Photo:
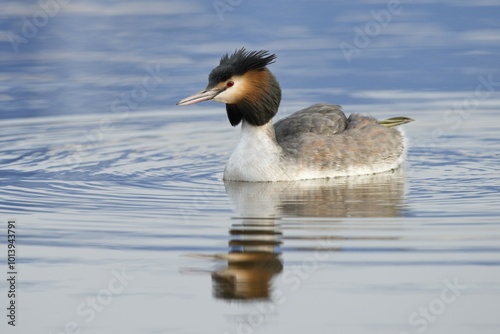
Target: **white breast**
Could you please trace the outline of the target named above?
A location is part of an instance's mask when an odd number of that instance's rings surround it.
[[[270,134],[274,134],[272,121],[262,126],[252,126],[243,121],[242,126],[240,139],[236,147],[232,153],[225,167],[224,176],[224,180],[247,181],[268,181],[282,179],[284,175],[283,167],[283,163],[280,158],[282,154],[282,149],[275,141]]]

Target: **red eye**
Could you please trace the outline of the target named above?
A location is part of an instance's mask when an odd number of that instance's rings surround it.
[[[234,82],[232,81],[228,81],[226,85],[228,87],[232,87],[234,84]]]

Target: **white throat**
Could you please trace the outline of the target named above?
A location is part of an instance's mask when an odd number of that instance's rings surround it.
[[[262,126],[252,126],[243,120],[239,142],[232,153],[225,167],[224,176],[224,180],[247,181],[266,181],[278,178],[283,176],[282,163],[282,149],[275,140],[274,130],[272,120]]]

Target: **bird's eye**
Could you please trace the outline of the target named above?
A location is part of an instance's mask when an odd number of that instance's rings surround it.
[[[228,81],[226,85],[228,87],[232,87],[234,84],[234,82],[232,81]]]

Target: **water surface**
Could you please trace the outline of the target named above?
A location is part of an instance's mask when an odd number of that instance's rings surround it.
[[[401,3],[401,11],[390,15],[390,20],[347,60],[339,44],[356,45],[356,33],[375,21],[374,13],[388,10],[386,1],[334,2],[321,1],[227,2],[226,12],[209,2],[77,2],[66,3],[30,37],[23,35],[23,24],[41,10],[39,3],[6,2],[0,25],[0,51],[4,65],[0,70],[1,129],[0,136],[0,218],[17,220],[19,287],[17,329],[12,328],[2,319],[2,332],[87,333],[346,333],[495,333],[499,331],[500,259],[500,139],[498,135],[500,96],[498,3],[486,2]],[[368,177],[255,184],[221,181],[224,164],[238,139],[239,129],[229,126],[223,106],[213,103],[180,108],[174,102],[206,86],[207,75],[221,55],[244,45],[251,49],[268,49],[278,54],[278,61],[271,68],[284,88],[279,118],[319,101],[341,104],[346,113],[359,112],[382,118],[402,115],[417,119],[404,127],[409,143],[408,161],[399,171]],[[14,49],[9,32],[28,40]],[[1,305],[8,305],[3,279]]]

